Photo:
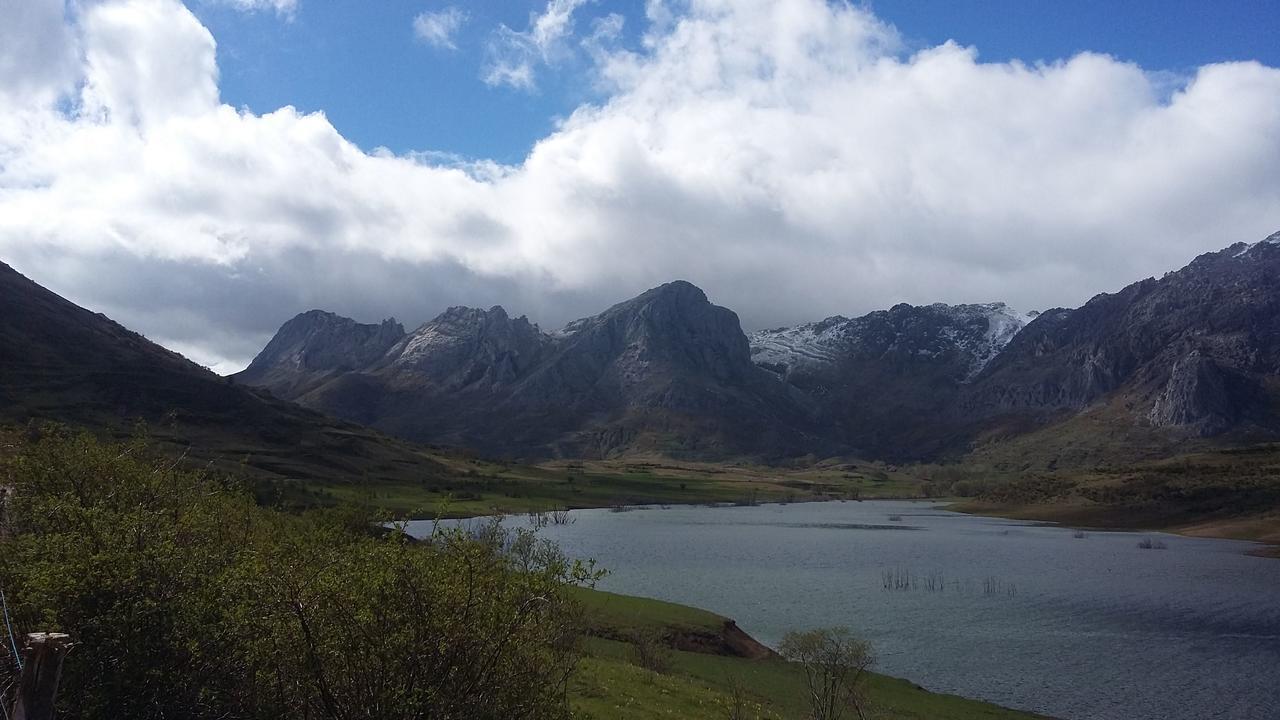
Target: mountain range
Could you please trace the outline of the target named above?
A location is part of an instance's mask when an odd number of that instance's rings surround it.
[[[1280,234],[1203,255],[1178,271],[1096,296],[1079,308],[1020,314],[1003,304],[895,306],[888,310],[745,334],[737,316],[688,282],[673,281],[550,333],[523,317],[513,318],[502,308],[453,307],[411,332],[393,320],[368,325],[314,309],[289,320],[235,382],[266,388],[279,397],[401,437],[514,457],[607,457],[645,452],[700,459],[748,458],[769,461],[846,456],[898,461],[946,460],[1019,437],[1036,437],[1057,427],[1089,427],[1061,442],[1077,450],[1140,437],[1157,445],[1228,445],[1280,438]]]

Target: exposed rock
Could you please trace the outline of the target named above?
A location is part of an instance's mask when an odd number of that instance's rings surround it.
[[[902,304],[856,318],[832,317],[820,322],[756,333],[750,338],[753,361],[810,396],[820,409],[824,426],[832,427],[860,453],[887,459],[909,459],[932,455],[965,444],[953,411],[960,389],[1009,343],[1034,315],[1015,312],[1002,303],[950,306],[941,303],[918,307]]]
[[[1213,435],[1227,428],[1238,419],[1238,408],[1232,406],[1227,387],[1227,378],[1214,360],[1203,355],[1198,351],[1194,351],[1173,364],[1168,382],[1157,396],[1148,414],[1149,419],[1156,427],[1181,427],[1192,428],[1201,435]]]
[[[529,456],[560,454],[603,456],[639,449],[700,456],[799,454],[816,444],[804,436],[810,421],[804,406],[786,388],[752,363],[748,344],[734,312],[711,304],[701,290],[682,280],[661,286],[594,316],[576,321],[557,334],[544,333],[523,317],[512,320],[500,306],[487,311],[456,306],[404,337],[372,361],[303,384],[289,378],[289,374],[244,374],[247,382],[263,379],[273,391],[319,409],[414,439],[463,445],[498,454]],[[347,328],[369,327],[347,321]]]
[[[1267,406],[1265,379],[1280,374],[1280,236],[1249,245],[1238,243],[1224,250],[1200,256],[1183,269],[1131,285],[1117,293],[1099,295],[1077,310],[1053,310],[1034,320],[983,370],[965,394],[962,407],[976,416],[1055,411],[1077,411],[1124,395],[1137,413],[1159,428],[1183,427],[1201,434],[1220,433],[1243,423],[1252,431],[1274,432],[1280,425]]]
[[[705,458],[854,454],[903,462],[962,454],[980,440],[1040,430],[1108,403],[1123,409],[1109,414],[1150,432],[1248,435],[1254,439],[1280,436],[1280,422],[1272,396],[1280,384],[1280,234],[1199,257],[1183,269],[1093,298],[1081,308],[1020,314],[1002,304],[898,306],[855,318],[841,317],[744,336],[734,312],[712,304],[701,290],[684,281],[671,282],[548,334],[524,318],[511,319],[503,309],[452,308],[408,335],[393,323],[364,325],[326,314],[309,313],[289,322],[241,378],[318,409],[414,439],[472,447],[497,454],[599,456],[639,451]]]
[[[298,394],[327,376],[370,366],[380,360],[387,351],[405,336],[404,328],[392,318],[377,324],[360,324],[350,319],[320,310],[312,310],[301,314],[286,322],[254,361],[236,377],[247,384],[271,386],[284,395]]]

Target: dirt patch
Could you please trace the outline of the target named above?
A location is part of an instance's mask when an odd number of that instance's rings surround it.
[[[664,628],[661,634],[663,642],[675,650],[705,654],[743,658],[753,660],[765,659],[776,656],[775,652],[739,628],[733,620],[726,620],[720,630],[668,627]],[[608,627],[593,627],[586,630],[589,635],[616,641],[629,643],[635,641],[631,632]]]
[[[739,628],[733,620],[726,620],[719,633],[700,631],[676,631],[670,638],[673,647],[678,650],[753,659],[763,659],[775,656],[774,651],[761,643]]]

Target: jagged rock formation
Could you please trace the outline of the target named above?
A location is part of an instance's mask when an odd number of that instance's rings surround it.
[[[753,455],[765,457],[800,453],[819,444],[810,439],[812,420],[802,400],[751,362],[749,346],[734,312],[711,304],[700,289],[679,280],[654,289],[595,316],[573,322],[557,334],[544,333],[525,318],[511,319],[500,306],[487,311],[455,307],[401,338],[380,355],[362,365],[324,374],[304,384],[293,381],[293,354],[264,351],[240,377],[247,382],[260,382],[287,398],[407,437],[461,445],[499,454],[530,456],[557,454],[603,456],[622,450],[648,449],[678,455]],[[327,322],[300,344],[314,349],[334,340],[320,331],[335,326]],[[304,326],[299,317],[286,324],[286,328]],[[344,338],[336,344],[348,348],[354,341]],[[369,328],[350,322],[348,329]]]
[[[886,311],[878,311],[853,319],[837,316],[818,322],[754,333],[750,339],[753,361],[783,376],[812,371],[825,366],[837,365],[852,358],[868,359],[889,358],[896,361],[923,358],[947,364],[959,379],[968,379],[981,370],[1037,313],[1019,313],[998,303],[949,306],[941,303],[918,307],[902,303]]]
[[[1239,409],[1230,403],[1229,378],[1213,359],[1206,357],[1198,350],[1194,350],[1174,363],[1165,387],[1157,393],[1147,417],[1155,427],[1181,427],[1192,428],[1200,435],[1213,435],[1230,427],[1239,418]]]
[[[1104,402],[1122,403],[1136,422],[1208,436],[1235,428],[1269,433],[1278,427],[1272,402],[1276,377],[1280,372],[1280,232],[1259,243],[1234,245],[1222,251],[1203,255],[1181,270],[1135,283],[1114,294],[1099,295],[1077,310],[1050,310],[1031,323],[977,376],[963,403],[964,409],[979,415],[1020,415],[1079,410]]]
[[[820,408],[823,425],[838,428],[842,438],[863,454],[890,459],[908,459],[931,455],[964,443],[963,424],[952,412],[962,387],[999,353],[1035,314],[1019,314],[1002,303],[951,306],[943,304],[915,307],[904,303],[854,319],[835,317],[816,323],[754,333],[750,339],[754,361],[812,397]]]
[[[302,394],[331,375],[366,366],[377,361],[406,334],[403,327],[392,318],[377,324],[364,324],[320,310],[313,310],[297,316],[283,326],[250,366],[240,374],[240,379],[250,385],[288,386],[287,395]]]
[[[1169,437],[1280,438],[1280,232],[1261,242],[1203,255],[1181,270],[1096,297],[1080,308],[1020,314],[1002,304],[898,306],[856,318],[841,317],[744,336],[734,312],[711,304],[701,290],[686,282],[671,282],[551,334],[521,318],[511,319],[503,309],[452,308],[409,334],[391,321],[371,326],[313,311],[290,321],[240,378],[318,409],[407,437],[469,447],[497,454],[598,456],[641,450],[708,458],[847,453],[898,461],[962,455],[976,442],[1045,428],[1101,406],[1112,410],[1105,420]]]

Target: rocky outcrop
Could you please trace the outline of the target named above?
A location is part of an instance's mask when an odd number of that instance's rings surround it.
[[[1240,408],[1234,405],[1228,389],[1228,377],[1215,361],[1196,350],[1174,363],[1167,383],[1157,394],[1147,415],[1152,424],[1157,427],[1182,427],[1190,429],[1201,435],[1212,435],[1227,429],[1239,419]]]
[[[247,384],[273,386],[282,396],[299,395],[331,375],[374,365],[397,343],[405,336],[404,328],[392,318],[377,324],[360,324],[353,320],[320,310],[312,310],[298,315],[284,324],[268,344],[245,370],[236,377]]]
[[[387,355],[385,366],[399,372],[404,372],[451,390],[461,390],[480,383],[489,386],[508,385],[525,376],[540,360],[552,341],[525,317],[511,319],[502,307],[495,306],[487,310],[463,307],[452,307],[402,339]]]
[[[1130,285],[1118,293],[1099,295],[1077,310],[1051,310],[1032,322],[980,373],[962,399],[962,409],[977,416],[1075,411],[1119,399],[1139,417],[1160,428],[1180,428],[1195,434],[1217,434],[1246,423],[1251,431],[1273,432],[1278,426],[1267,407],[1267,379],[1280,374],[1280,234],[1251,245],[1239,243],[1219,252],[1202,255],[1181,270]]]

